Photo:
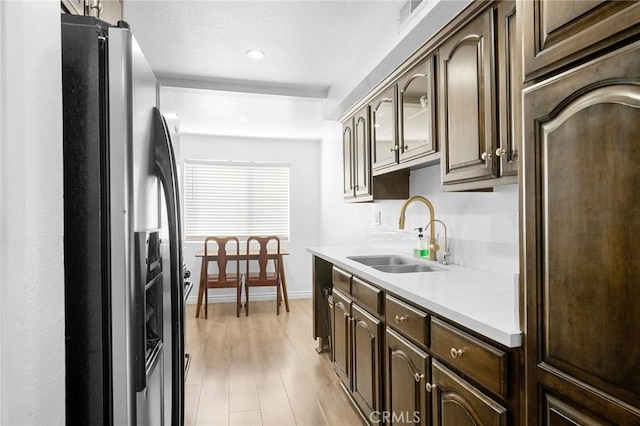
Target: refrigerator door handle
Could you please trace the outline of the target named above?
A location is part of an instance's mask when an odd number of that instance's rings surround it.
[[[154,134],[156,161],[156,173],[162,184],[166,202],[169,231],[170,248],[171,306],[172,328],[171,332],[172,340],[172,379],[173,385],[171,415],[171,425],[179,426],[184,423],[184,355],[183,326],[184,316],[182,267],[183,263],[182,250],[182,238],[180,214],[179,191],[176,160],[171,139],[165,119],[158,108],[154,107]]]

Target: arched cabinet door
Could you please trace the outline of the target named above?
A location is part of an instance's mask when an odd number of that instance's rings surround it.
[[[333,329],[333,341],[334,367],[338,375],[349,390],[351,387],[350,379],[351,373],[351,346],[350,342],[351,336],[350,326],[351,320],[351,300],[334,288],[333,295],[334,304],[332,325]]]
[[[369,104],[371,109],[371,141],[373,160],[373,169],[378,169],[397,164],[399,148],[396,132],[396,101],[395,84],[380,94]]]
[[[498,175],[498,164],[495,160],[496,141],[495,116],[496,112],[495,95],[496,80],[494,61],[494,25],[493,10],[489,9],[461,28],[440,47],[438,57],[439,105],[439,129],[441,148],[442,179],[444,184],[494,177]]]
[[[434,65],[433,57],[428,57],[409,71],[398,81],[399,145],[399,160],[402,162],[437,152],[437,140],[435,132],[436,124],[435,107],[436,101],[434,95],[435,90]]]
[[[352,379],[353,385],[353,395],[356,402],[365,415],[370,418],[381,411],[381,395],[380,382],[381,368],[380,363],[381,337],[381,321],[364,310],[355,303],[352,305],[353,361]]]
[[[354,123],[353,119],[350,119],[343,124],[342,134],[343,150],[343,196],[346,200],[355,196],[354,171],[354,160],[353,156],[354,148],[354,133],[353,131]]]
[[[392,330],[387,327],[386,340],[386,369],[387,395],[385,411],[388,417],[385,423],[394,425],[417,424],[426,426],[430,424],[429,394],[426,390],[426,385],[429,381],[429,362],[430,358],[427,354]]]
[[[525,270],[527,308],[527,398],[534,402],[528,416],[541,422],[554,416],[558,399],[571,408],[562,412],[578,424],[584,418],[601,418],[614,424],[640,424],[640,348],[636,343],[640,335],[640,251],[637,246],[640,239],[640,42],[609,54],[573,71],[528,88],[524,93],[525,140],[524,144]]]
[[[507,410],[438,362],[433,360],[432,367],[433,381],[436,387],[432,390],[433,396],[433,412],[434,426],[446,426],[450,425],[463,426],[507,426]]]

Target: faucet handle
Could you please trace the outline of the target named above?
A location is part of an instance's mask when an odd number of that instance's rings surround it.
[[[443,253],[442,264],[445,265],[449,264],[449,260],[450,252],[448,247]]]

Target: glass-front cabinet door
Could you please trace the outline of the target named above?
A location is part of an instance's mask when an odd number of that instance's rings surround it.
[[[371,132],[373,156],[373,168],[378,169],[397,164],[399,148],[397,141],[396,130],[395,105],[395,84],[383,92],[370,103],[371,109]]]
[[[435,90],[434,85],[434,63],[433,58],[429,57],[406,73],[398,82],[399,124],[399,158],[401,162],[432,153],[437,151],[435,132],[435,100],[433,95]]]

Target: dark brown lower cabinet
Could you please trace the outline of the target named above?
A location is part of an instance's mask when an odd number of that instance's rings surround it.
[[[426,426],[430,424],[430,394],[427,390],[427,386],[430,382],[429,365],[430,359],[429,355],[391,329],[387,328],[386,333],[386,383],[387,391],[386,406],[383,415],[386,424],[398,425],[417,424]]]
[[[333,292],[334,310],[333,322],[334,354],[334,369],[341,379],[346,391],[358,407],[363,417],[371,423],[378,423],[382,400],[381,387],[381,350],[382,324],[380,320],[359,306],[348,297],[334,288]]]
[[[375,422],[378,413],[381,409],[381,388],[380,384],[381,372],[380,360],[381,344],[381,321],[368,313],[355,303],[352,306],[352,358],[353,362],[352,369],[352,393],[356,402],[366,417]]]
[[[480,426],[507,425],[507,410],[453,372],[436,361],[432,362],[432,379],[435,386],[433,392],[433,426],[439,426]]]
[[[351,300],[334,288],[333,293],[333,313],[332,324],[334,367],[338,375],[347,388],[351,387],[350,381],[351,367],[350,331],[351,315]]]

